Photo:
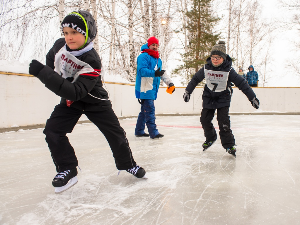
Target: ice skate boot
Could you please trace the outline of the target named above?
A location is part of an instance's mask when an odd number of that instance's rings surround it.
[[[54,178],[52,182],[52,184],[55,188],[55,193],[59,193],[69,188],[74,185],[78,182],[77,175],[77,170],[76,168],[71,170],[66,170],[58,173]]]
[[[216,140],[216,139],[212,141],[206,141],[202,144],[203,150],[204,151],[213,145],[213,144]]]
[[[136,177],[138,178],[142,178],[147,179],[146,175],[145,177],[146,172],[143,168],[137,165],[136,166],[130,169],[125,170],[130,173]]]
[[[154,137],[151,139],[158,139],[164,137],[164,135],[159,133],[160,134],[158,134]]]
[[[134,135],[137,137],[147,137],[151,136],[147,133],[146,133],[139,135]]]
[[[233,145],[232,147],[226,149],[226,151],[230,154],[232,154],[235,158],[236,156],[236,149]]]

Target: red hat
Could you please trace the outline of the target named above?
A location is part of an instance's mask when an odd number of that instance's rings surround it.
[[[153,44],[158,44],[159,46],[159,40],[153,36],[151,37],[147,40],[148,44],[148,46],[149,46]]]

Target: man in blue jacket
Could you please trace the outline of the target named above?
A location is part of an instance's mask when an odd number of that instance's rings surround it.
[[[248,82],[248,84],[252,87],[256,87],[258,86],[257,81],[258,83],[258,74],[255,70],[254,72],[254,68],[251,64],[248,69],[249,69],[249,72],[247,72],[246,78]]]
[[[149,137],[153,139],[156,138],[160,138],[164,136],[158,132],[155,122],[155,111],[154,100],[156,100],[160,82],[161,78],[168,87],[174,86],[173,82],[168,76],[164,75],[165,70],[161,70],[162,66],[162,62],[159,56],[158,48],[159,46],[159,40],[154,37],[150,37],[147,42],[141,48],[141,53],[137,59],[137,72],[135,88],[135,94],[138,99],[141,106],[141,112],[139,113],[135,130],[135,135],[138,137]],[[149,134],[145,133],[145,123],[147,126]]]

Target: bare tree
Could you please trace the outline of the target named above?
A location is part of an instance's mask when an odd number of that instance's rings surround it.
[[[149,2],[148,0],[144,0],[144,5],[143,6],[143,1],[141,0],[140,1],[140,5],[142,18],[144,31],[144,39],[146,40],[148,40],[146,39],[150,37],[150,18],[149,13],[150,9],[149,6]]]
[[[10,51],[0,52],[0,58],[11,59],[31,58],[44,59],[45,55],[56,39],[61,37],[61,33],[60,24],[66,13],[83,9],[90,11],[96,20],[98,27],[98,34],[95,40],[94,47],[102,57],[103,69],[108,68],[108,72],[114,74],[119,74],[131,81],[135,81],[136,58],[140,51],[141,46],[146,43],[147,39],[151,36],[155,36],[159,39],[161,44],[160,49],[162,59],[165,65],[172,50],[173,50],[169,43],[172,39],[172,19],[175,13],[179,13],[175,5],[182,0],[169,0],[167,1],[147,0],[57,0],[52,3],[47,3],[39,4],[39,0],[1,0],[1,7],[0,30],[1,38],[0,43],[2,47],[10,49]],[[163,17],[167,22],[164,24],[159,23]]]
[[[151,3],[151,8],[152,24],[152,35],[156,37],[158,37],[158,25],[157,10],[157,0],[152,0]]]
[[[294,33],[299,35],[300,29],[300,12],[299,14],[300,6],[300,1],[298,0],[282,0],[280,1],[281,5],[281,8],[287,12],[290,16],[289,20],[281,25],[290,31],[294,31]],[[299,53],[300,45],[300,41],[298,40],[298,36],[295,35],[295,40],[292,41],[291,45],[294,46],[293,50],[290,54],[295,56],[289,59],[288,60],[288,64],[289,68],[293,71],[290,72],[297,74],[299,77],[300,73],[300,68],[299,61],[298,59],[300,55]]]
[[[96,26],[98,27],[97,21],[98,23],[98,18],[97,7],[96,0],[90,0],[90,4],[92,9],[92,14],[94,18]],[[97,52],[99,52],[98,34],[98,31],[97,34],[94,40],[94,47]]]
[[[115,9],[115,0],[112,0],[111,5],[112,3],[111,9],[112,7],[111,20],[111,37],[110,41],[109,56],[109,66],[108,66],[111,72],[115,73],[115,48],[116,26]]]
[[[135,70],[134,72],[135,66],[135,54],[134,50],[133,33],[133,0],[128,0],[128,31],[129,43],[128,41],[129,49],[129,69],[128,73],[130,81],[134,81],[135,79]]]
[[[55,3],[45,3],[41,5],[33,4],[35,0],[12,0],[7,2],[6,6],[7,6],[6,10],[1,17],[0,32],[6,35],[1,35],[1,41],[0,39],[1,46],[5,46],[9,48],[8,52],[1,54],[6,60],[17,60],[21,58],[26,59],[35,57],[40,60],[44,59],[47,50],[53,43],[53,36],[60,36],[59,22],[60,14],[62,8],[59,2]],[[53,24],[57,28],[53,29]]]
[[[83,0],[83,7],[81,7],[85,10],[89,10],[90,6],[90,1],[88,0]]]
[[[227,53],[230,54],[230,47],[231,33],[232,17],[232,0],[229,0],[228,11],[228,25],[227,40]]]
[[[65,0],[59,0],[58,5],[59,20],[59,22],[60,24],[63,20],[65,12],[64,14],[65,7],[63,6],[65,6],[64,1]]]

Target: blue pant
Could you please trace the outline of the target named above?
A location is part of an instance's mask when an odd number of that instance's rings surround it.
[[[135,135],[141,135],[145,133],[144,128],[145,130],[145,124],[147,125],[148,131],[151,138],[153,138],[160,133],[158,131],[156,128],[155,119],[155,111],[154,100],[144,99],[142,100],[141,101],[141,111],[138,116],[137,122],[135,130]]]

